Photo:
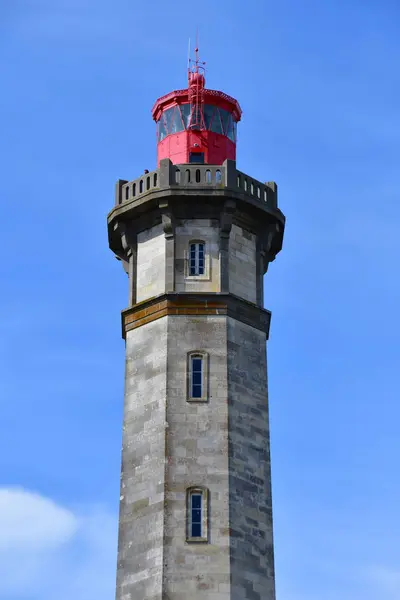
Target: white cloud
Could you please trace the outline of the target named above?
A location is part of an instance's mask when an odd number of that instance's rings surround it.
[[[50,499],[22,488],[2,487],[0,491],[0,599],[14,600],[71,600],[105,600],[113,597],[115,588],[117,521],[116,517],[100,507],[91,506],[74,510],[61,506]]]
[[[0,552],[23,548],[25,552],[31,551],[36,552],[55,548],[68,541],[75,534],[79,524],[74,514],[68,510],[59,506],[51,500],[34,493],[26,491],[20,488],[2,488],[0,492]]]

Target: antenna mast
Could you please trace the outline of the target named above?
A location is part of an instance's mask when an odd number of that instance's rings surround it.
[[[205,72],[205,62],[200,61],[199,56],[198,33],[197,31],[196,36],[195,58],[194,60],[189,57],[188,74],[189,101],[191,107],[190,128],[199,130],[205,128],[204,121],[204,112],[203,114],[204,100]],[[189,41],[189,54],[190,52],[190,39]]]

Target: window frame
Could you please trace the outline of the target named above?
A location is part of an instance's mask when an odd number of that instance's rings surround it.
[[[209,395],[208,392],[208,386],[209,356],[207,352],[200,350],[193,350],[187,354],[187,401],[192,402],[208,402]],[[193,360],[199,357],[202,361],[201,382],[201,396],[193,396],[193,385]]]
[[[188,488],[186,492],[186,543],[209,543],[209,525],[208,521],[209,507],[209,492],[207,488],[200,486],[194,486]],[[192,496],[200,495],[202,499],[201,504],[201,536],[192,536]]]

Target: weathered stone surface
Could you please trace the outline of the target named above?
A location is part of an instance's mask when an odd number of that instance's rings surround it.
[[[226,317],[211,316],[197,317],[186,316],[170,317],[168,317],[167,389],[167,414],[168,428],[166,449],[168,460],[166,483],[168,492],[166,505],[165,524],[168,541],[164,549],[164,590],[170,600],[182,597],[197,599],[214,598],[213,594],[219,594],[218,598],[228,600],[230,575],[229,556],[229,538],[227,532],[229,525],[228,482],[228,446],[227,427],[228,419],[227,386]],[[209,491],[209,544],[186,544],[186,488],[198,485],[205,486]],[[187,375],[188,353],[196,350],[208,353],[208,402],[187,402]],[[226,587],[225,593],[218,589],[223,583]]]
[[[117,600],[143,598],[168,599],[191,598],[195,600],[274,600],[274,579],[265,334],[235,319],[224,316],[177,316],[164,317],[127,333],[126,389],[123,446]],[[209,527],[207,544],[191,544],[186,542],[186,490],[193,486],[203,486],[209,490]],[[207,402],[187,402],[187,375],[188,353],[200,350],[208,355]]]
[[[136,272],[137,282],[136,293],[138,302],[165,292],[165,237],[162,224],[160,224],[141,232],[137,236],[137,268]]]
[[[229,421],[229,502],[230,526],[233,533],[230,545],[231,587],[231,600],[271,600],[275,599],[271,490],[269,439],[269,421],[267,391],[265,334],[235,319],[228,318],[227,331],[227,345]]]
[[[234,294],[247,300],[256,303],[257,301],[257,278],[256,255],[256,236],[242,228],[233,224],[229,240],[229,291]]]
[[[126,371],[121,486],[119,540],[117,580],[117,600],[132,600],[154,597],[154,600],[162,600],[162,581],[163,573],[165,468],[167,364],[167,319],[160,319],[128,333],[126,341]]]

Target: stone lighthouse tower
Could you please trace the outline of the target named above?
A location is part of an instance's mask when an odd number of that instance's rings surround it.
[[[117,582],[116,600],[275,600],[266,350],[271,313],[263,308],[263,276],[281,248],[285,219],[277,204],[277,184],[261,182],[236,169],[237,125],[241,118],[241,109],[237,101],[223,92],[206,89],[203,64],[199,62],[196,49],[196,60],[190,63],[187,88],[174,91],[158,99],[151,111],[157,127],[158,168],[130,181],[117,181],[115,204],[108,217],[109,245],[128,273],[129,289],[128,307],[122,312],[122,334],[126,344],[126,366]]]

